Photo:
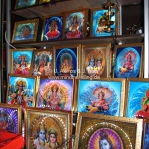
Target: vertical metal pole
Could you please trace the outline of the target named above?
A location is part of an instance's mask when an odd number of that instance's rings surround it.
[[[118,19],[119,23],[119,35],[122,35],[122,7],[123,6],[119,5],[119,21]]]

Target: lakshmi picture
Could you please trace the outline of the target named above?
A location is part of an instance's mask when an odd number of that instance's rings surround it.
[[[37,3],[37,0],[16,0],[16,4],[15,9],[26,7],[34,5]]]
[[[31,65],[32,61],[33,49],[11,49],[11,51],[12,61],[10,61],[11,63],[10,65],[12,70],[11,71],[12,74],[27,75],[31,74],[30,73]]]
[[[130,44],[120,45],[115,46],[115,57],[116,57],[115,61],[114,74],[114,78],[138,78],[143,76],[143,44],[141,43],[137,43],[135,44]]]
[[[81,10],[79,12],[79,10],[75,12],[76,11],[70,12],[66,12],[65,15],[64,30],[64,39],[82,38],[85,37],[86,30],[86,26],[88,19],[87,21],[88,15],[88,11],[87,9],[83,9]]]
[[[21,122],[22,118],[21,120],[22,115],[22,111],[21,106],[17,105],[10,105],[2,103],[0,103],[0,130],[4,130],[5,132],[5,130],[12,133],[18,134],[22,132],[22,126],[21,128],[22,124]]]
[[[79,112],[83,112],[90,113],[107,115],[116,116],[123,116],[124,96],[125,86],[124,88],[125,82],[125,80],[123,79],[118,80],[114,79],[108,80],[109,79],[93,80],[85,80],[81,79],[83,80],[79,80],[78,96],[77,111]]]
[[[48,18],[45,18],[44,30],[43,37],[43,41],[57,40],[61,38],[62,34],[63,20],[63,16],[52,16]]]
[[[9,78],[7,90],[7,94],[6,99],[7,97],[7,103],[9,104],[18,105],[22,105],[23,111],[25,107],[34,107],[35,105],[36,86],[36,79],[35,77],[31,77],[15,76],[9,75]]]
[[[38,50],[35,50],[33,54],[33,67],[32,72],[33,76],[50,76],[52,75],[53,65],[53,60],[52,55],[53,57],[52,50],[50,49],[42,49]]]
[[[84,75],[91,76],[108,77],[109,77],[110,73],[109,70],[110,72],[110,59],[109,61],[110,53],[110,45],[106,44],[101,44],[99,45],[82,45],[82,68],[81,73],[84,77]]]
[[[70,149],[71,141],[66,144],[62,142],[64,142],[70,137],[71,133],[71,119],[70,121],[71,116],[71,112],[69,111],[65,111],[60,112],[60,111],[45,110],[38,108],[26,108],[26,116],[25,114],[26,124],[26,147],[29,149],[52,149],[61,148]]]
[[[149,122],[146,118],[144,121],[145,122],[144,125],[144,130],[143,143],[143,148],[141,149],[148,149],[149,147]]]
[[[56,79],[52,80],[48,78],[40,78],[39,88],[37,100],[37,104],[36,107],[48,107],[50,109],[54,109],[58,110],[60,109],[70,111],[72,110],[73,102],[73,81],[72,79],[62,80],[58,79],[57,81]]]
[[[79,63],[79,52],[78,52],[80,48],[80,45],[72,45],[70,46],[61,46],[53,47],[55,52],[55,65],[54,69],[56,77],[57,76],[77,76],[78,74],[79,67],[77,66],[79,66],[78,61]]]
[[[141,119],[128,119],[125,117],[117,117],[111,116],[99,115],[84,113],[78,113],[78,119],[76,131],[75,135],[76,137],[74,144],[74,149],[124,149],[141,149],[141,144],[142,130],[143,120]]]
[[[143,78],[145,79],[137,79],[133,78],[135,79],[128,79],[128,84],[127,88],[129,89],[128,91],[127,104],[126,117],[131,118],[149,118],[149,100],[148,102],[149,94],[149,79]]]

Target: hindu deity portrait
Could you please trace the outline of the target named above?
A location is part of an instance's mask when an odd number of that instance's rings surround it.
[[[36,0],[18,0],[17,4],[17,8],[20,8],[30,6],[35,4],[36,2]]]

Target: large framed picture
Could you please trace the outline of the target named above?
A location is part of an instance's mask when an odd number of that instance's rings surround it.
[[[74,101],[75,109],[75,111],[79,112],[83,112],[90,113],[107,115],[116,116],[123,116],[124,112],[124,108],[125,90],[125,79],[110,79],[104,78],[99,80],[97,79],[93,79],[89,80],[85,79],[76,80],[75,84],[76,88],[74,88],[78,91],[75,91],[76,98],[75,96],[74,99],[78,99],[77,100],[76,104]]]
[[[116,45],[114,50],[115,52],[114,54],[115,60],[114,75],[113,73],[114,78],[139,78],[143,77],[143,60],[144,62],[143,55],[143,46],[144,48],[143,43],[135,43],[133,44],[128,44],[120,45]]]
[[[80,53],[81,45],[65,45],[61,46],[54,46],[53,49],[54,53],[55,51],[54,58],[55,62],[54,63],[54,70],[55,76],[78,76],[80,72],[79,69],[80,71]]]
[[[74,149],[79,149],[77,148],[84,149],[106,149],[104,148],[111,149],[135,149],[141,149],[141,145],[142,129],[143,122],[142,119],[130,119],[123,117],[119,117],[98,115],[86,113],[79,113],[78,115],[78,119],[76,133],[75,141],[74,145]]]
[[[54,109],[58,110],[60,109],[64,110],[71,111],[73,107],[73,93],[74,87],[73,89],[74,84],[73,79],[56,79],[42,78],[41,76],[39,83],[39,87],[37,101],[36,107],[46,107],[50,109]]]
[[[70,138],[72,133],[72,113],[69,111],[55,111],[47,109],[35,108],[26,108],[25,119],[26,126],[25,129],[26,146],[28,149],[41,148],[48,148],[46,149],[55,148],[59,148],[72,149],[72,145],[71,140],[69,142],[65,141]]]
[[[110,64],[111,66],[110,58],[110,54],[111,44],[107,43],[103,44],[100,44],[82,45],[81,60],[81,76],[91,76],[106,77],[110,77]]]
[[[27,75],[31,74],[30,73],[31,65],[32,61],[33,51],[34,49],[29,48],[27,49],[10,49],[11,52],[10,56],[11,54],[11,59],[10,63],[11,69],[11,74]]]
[[[19,105],[10,105],[5,103],[4,105],[4,103],[0,103],[0,130],[5,130],[9,132],[17,134],[21,134],[22,130],[22,107]]]
[[[25,42],[36,41],[38,29],[39,19],[30,19],[32,20],[27,20],[23,21],[15,22],[15,24],[13,32],[12,41],[10,42],[14,43]]]

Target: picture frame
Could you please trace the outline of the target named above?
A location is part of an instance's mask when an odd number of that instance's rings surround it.
[[[37,91],[38,82],[38,78],[34,76],[28,76],[14,75],[10,75],[9,73],[8,78],[8,82],[6,98],[6,103],[12,105],[21,105],[24,112],[25,108],[26,107],[35,107]]]
[[[22,130],[22,107],[19,105],[11,105],[4,103],[0,103],[0,123],[1,129],[5,131],[5,130],[9,132],[17,134],[21,134]]]
[[[81,76],[86,76],[107,77],[107,78],[110,77],[110,68],[111,63],[110,58],[111,48],[111,44],[109,43],[105,43],[103,44],[89,44],[91,45],[86,44],[82,45],[81,58],[82,56],[81,67]]]
[[[54,73],[54,67],[53,58],[54,60],[53,56],[54,58],[53,54],[54,54],[52,50],[53,49],[36,49],[38,50],[34,50],[33,53],[33,58],[32,65],[31,74],[34,76],[52,76]]]
[[[66,79],[56,78],[54,79],[46,77],[40,77],[39,86],[38,94],[37,98],[37,102],[36,107],[42,108],[46,108],[45,107],[49,109],[59,110],[63,110],[72,111],[73,109],[73,96],[74,84],[74,80],[72,79]]]
[[[107,29],[107,27],[104,22],[108,20],[108,17],[104,16],[106,15],[104,14],[108,12],[108,9],[103,9],[102,7],[94,8],[91,9],[90,18],[91,25],[90,32],[90,37],[98,37],[109,36],[118,35],[118,19],[119,11],[118,13],[118,8],[116,5],[111,8],[111,12],[115,15],[111,16],[110,20],[114,22],[114,23],[110,26],[112,30],[109,32],[104,30],[106,27]]]
[[[142,78],[129,78],[128,80],[127,78],[127,82],[126,89],[127,87],[126,96],[126,100],[127,98],[125,105],[125,116],[128,118],[149,118],[148,109],[148,100],[149,92],[148,88],[149,84],[149,79],[145,78],[141,79]]]
[[[45,17],[44,18],[43,32],[41,41],[42,40],[43,41],[51,41],[58,40],[62,39],[63,27],[63,14],[57,14],[53,15],[49,15]]]
[[[71,77],[75,76],[79,76],[80,72],[80,53],[81,45],[79,44],[73,44],[75,45],[71,45],[55,46],[53,47],[54,55],[54,72],[55,76],[66,76]]]
[[[14,43],[27,42],[36,41],[38,29],[39,19],[29,19],[31,20],[27,20],[15,22],[13,33],[12,40],[11,42]]]
[[[76,103],[74,100],[75,111],[77,112],[80,112],[98,114],[116,116],[123,116],[124,114],[124,109],[125,89],[125,84],[126,80],[124,79],[102,78],[100,79],[76,79],[75,86],[77,86],[75,89],[75,95],[74,99],[77,99]]]
[[[11,56],[10,58],[11,74],[17,75],[16,74],[27,76],[25,75],[30,75],[31,71],[32,58],[33,54],[33,50],[36,50],[33,48],[22,48],[18,49],[10,49],[10,54],[11,52],[10,56]]]
[[[76,131],[75,136],[74,149],[77,149],[78,147],[82,149],[91,149],[89,148],[96,149],[105,146],[103,143],[105,142],[109,148],[109,146],[111,146],[115,148],[123,149],[125,148],[130,149],[134,148],[136,149],[140,149],[141,147],[142,127],[143,123],[142,119],[130,119],[123,117],[118,117],[102,115],[98,115],[85,113],[78,113],[78,119]]]
[[[66,11],[64,15],[64,24],[63,39],[75,39],[82,38],[86,37],[87,28],[88,16],[89,10],[87,8],[83,8],[83,9],[74,10],[70,11]]]
[[[50,148],[50,140],[52,140],[48,137],[52,134],[56,137],[55,141],[51,142],[56,146],[52,146],[55,147],[61,146],[67,149],[72,149],[72,146],[71,139],[68,143],[67,140],[71,137],[72,133],[72,113],[69,111],[60,111],[38,108],[26,108],[25,117],[25,125],[26,123],[25,129],[26,147],[29,149],[33,149],[37,147],[38,146],[49,146]],[[43,144],[39,144],[38,137],[38,130],[40,133],[41,129],[44,134],[44,138],[46,135],[46,139],[44,143]],[[65,144],[64,142],[66,141],[67,143]],[[41,136],[40,134],[39,137]]]
[[[115,66],[114,68],[113,75],[114,78],[142,78],[143,76],[144,64],[143,66],[144,59],[143,57],[144,53],[144,43],[134,43],[130,44],[116,45],[114,48]],[[128,66],[128,60],[130,61]]]

